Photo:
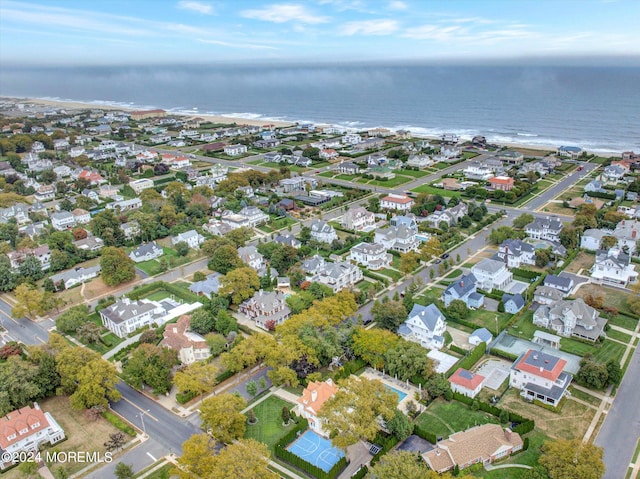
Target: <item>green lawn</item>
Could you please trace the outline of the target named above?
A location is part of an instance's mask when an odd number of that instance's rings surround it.
[[[385,188],[392,188],[409,182],[413,180],[413,178],[398,175],[393,178],[386,181],[376,180],[375,179],[369,180],[364,178],[357,181],[360,183],[365,183],[370,185],[379,186]]]
[[[164,299],[169,298],[173,295],[172,294],[165,290],[160,290],[155,292],[148,296],[147,295],[147,299],[154,301],[160,301]]]
[[[450,166],[453,166],[449,163],[444,162],[440,162],[433,165],[430,167],[433,168],[437,170],[441,170],[445,169]]]
[[[416,420],[416,423],[426,430],[444,438],[448,437],[451,433],[462,431],[474,426],[490,423],[499,423],[497,418],[482,411],[472,411],[469,407],[462,403],[457,401],[446,401],[439,399],[431,404]]]
[[[631,335],[612,329],[611,329],[606,333],[608,337],[627,343],[629,343],[632,339]]]
[[[428,175],[429,173],[425,171],[419,170],[410,170],[402,169],[398,171],[398,173],[404,176],[408,176],[416,178],[421,178]]]
[[[356,178],[359,178],[359,175],[352,175],[344,174],[340,174],[335,177],[337,179],[348,181],[352,181]]]
[[[520,464],[532,466],[537,465],[541,452],[540,448],[544,442],[551,439],[543,433],[535,430],[524,436],[529,438],[529,448],[525,451],[510,457],[504,461],[500,461],[499,464]],[[504,469],[498,469],[491,471],[484,470],[473,473],[474,476],[486,479],[517,479],[523,476],[527,469],[519,468],[506,468]]]
[[[535,331],[540,329],[534,326],[532,321],[533,315],[533,311],[525,311],[522,315],[514,325],[510,329],[508,333],[528,340],[531,340]]]
[[[337,174],[336,173],[335,171],[325,171],[327,172],[323,172],[317,175],[318,176],[329,178],[333,178],[332,177]]]
[[[483,327],[495,334],[496,330],[496,315],[498,319],[498,326],[499,330],[504,329],[512,315],[505,313],[494,312],[483,309],[470,311],[469,315],[465,320],[475,324],[479,327]]]
[[[254,425],[247,424],[246,428],[245,437],[255,439],[267,445],[272,453],[275,445],[284,434],[293,427],[293,423],[287,427],[283,427],[281,415],[283,406],[293,407],[291,404],[275,396],[271,396],[255,406],[253,409],[258,419],[258,423]]]
[[[170,476],[170,471],[174,468],[174,464],[168,463],[151,473],[144,476],[147,479],[170,479],[171,475]],[[137,475],[134,477],[142,477],[142,475]],[[145,474],[144,470],[142,474]]]
[[[462,275],[463,271],[461,269],[457,269],[455,270],[454,270],[446,276],[446,279],[453,279],[458,277]]]
[[[619,362],[624,353],[625,347],[624,345],[606,339],[600,346],[584,343],[568,338],[561,338],[561,350],[581,356],[583,356],[587,353],[592,353],[597,361],[604,363],[612,359]]]
[[[386,268],[379,270],[375,273],[379,273],[389,277],[393,279],[393,281],[397,281],[403,276],[400,272]]]
[[[610,319],[609,320],[609,324],[617,326],[626,329],[630,331],[634,331],[638,323],[638,320],[624,316],[620,314]]]
[[[424,193],[435,194],[447,197],[459,197],[463,194],[459,191],[454,191],[446,190],[429,185],[422,185],[411,190],[411,191],[418,193]]]
[[[465,160],[473,158],[479,155],[479,153],[475,152],[464,151],[463,150],[462,155]]]

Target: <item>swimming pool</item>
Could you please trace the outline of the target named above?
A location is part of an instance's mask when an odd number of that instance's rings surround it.
[[[398,403],[400,403],[407,395],[407,394],[401,391],[386,384],[385,383],[385,387],[390,390],[394,392],[398,397]]]

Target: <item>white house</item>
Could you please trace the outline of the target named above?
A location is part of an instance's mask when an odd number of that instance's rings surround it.
[[[142,206],[142,202],[140,198],[134,198],[125,200],[115,201],[106,205],[106,208],[116,210],[123,212],[124,211],[128,211],[141,208]]]
[[[132,300],[126,297],[122,297],[117,302],[110,306],[101,310],[100,315],[103,325],[117,336],[123,338],[139,329],[154,326],[159,326],[177,317],[181,316],[201,307],[201,303],[197,302],[190,304],[181,304],[174,300],[167,298],[161,301],[152,301],[147,299],[137,300]]]
[[[90,222],[91,221],[91,217],[89,212],[85,210],[80,208],[76,208],[71,212],[74,217],[76,225],[77,224],[86,224]]]
[[[556,406],[564,396],[572,379],[571,375],[563,371],[567,363],[565,360],[543,352],[530,349],[521,355],[512,366],[510,372],[510,386],[522,391],[521,394],[525,399],[530,401],[537,400],[549,405]]]
[[[490,292],[494,289],[505,291],[507,290],[512,281],[513,275],[507,268],[505,263],[487,258],[473,266],[471,271],[476,278],[478,287],[486,291]]]
[[[191,317],[186,315],[179,318],[177,322],[166,327],[163,333],[163,339],[160,343],[160,346],[167,347],[178,352],[178,357],[182,364],[188,365],[198,361],[202,361],[207,359],[212,355],[204,337],[197,333],[190,331]]]
[[[634,283],[638,281],[638,272],[635,271],[635,266],[630,260],[630,256],[618,248],[611,248],[608,250],[600,250],[597,252],[595,262],[591,269],[591,278],[595,279],[598,283],[625,287],[630,283]]]
[[[620,164],[606,166],[601,176],[601,177],[605,182],[610,183],[616,183],[623,179],[625,175],[630,171]]]
[[[230,156],[237,156],[246,153],[248,150],[246,145],[238,144],[234,144],[236,145],[228,145],[224,147],[224,153]]]
[[[307,274],[307,280],[313,282],[318,282],[331,288],[334,292],[338,292],[345,288],[352,286],[363,278],[363,273],[357,266],[346,262],[337,262],[333,263],[325,261],[322,257],[317,255],[307,260],[303,261],[302,268]]]
[[[337,386],[333,382],[331,378],[323,382],[315,381],[309,382],[308,386],[303,391],[301,397],[297,399],[296,412],[297,416],[307,419],[310,429],[322,436],[328,437],[328,432],[324,430],[322,421],[318,416],[322,407],[325,402],[336,394],[338,390]]]
[[[381,244],[387,249],[391,249],[403,253],[410,251],[417,251],[420,243],[416,236],[416,230],[404,224],[400,224],[399,226],[392,226],[388,228],[375,231],[374,242]]]
[[[330,243],[339,238],[335,230],[331,225],[324,221],[316,219],[312,222],[310,227],[311,233],[311,238],[319,242]]]
[[[178,243],[183,242],[187,243],[188,247],[194,249],[199,249],[200,245],[204,242],[205,238],[195,230],[189,230],[189,231],[181,233],[171,238],[172,242],[174,246]]]
[[[60,282],[62,282],[67,290],[72,287],[85,282],[98,276],[101,270],[100,264],[95,266],[86,268],[79,267],[58,273],[49,277],[57,287]]]
[[[407,165],[416,168],[427,168],[435,163],[433,159],[429,155],[421,154],[411,154],[407,162]]]
[[[443,347],[444,343],[444,335],[446,328],[446,320],[444,316],[434,304],[423,306],[415,304],[406,321],[399,326],[398,331],[398,335],[410,341],[415,342],[428,349],[439,349]]]
[[[531,245],[520,240],[509,239],[504,241],[500,246],[496,256],[501,260],[505,262],[509,268],[520,268],[523,264],[534,265],[535,263],[535,248]]]
[[[137,179],[129,182],[129,186],[133,189],[135,193],[139,195],[143,191],[154,187],[154,181],[148,178],[140,178],[142,179]]]
[[[54,229],[62,231],[73,227],[76,223],[75,216],[74,218],[73,214],[67,211],[62,211],[51,214],[50,220],[51,218],[51,223]]]
[[[241,303],[238,309],[240,313],[255,321],[257,327],[267,330],[281,324],[290,317],[291,312],[285,300],[285,296],[281,291],[270,292],[261,290],[255,293],[253,297]]]
[[[596,251],[600,249],[601,242],[603,237],[608,236],[612,236],[613,231],[598,229],[586,229],[583,233],[581,237],[580,247],[587,250]]]
[[[392,193],[381,199],[380,206],[382,209],[386,209],[400,211],[409,211],[414,205],[414,200],[406,195],[402,195]]]
[[[247,246],[238,248],[238,254],[241,260],[246,264],[257,272],[259,272],[266,267],[266,262],[264,256],[260,253],[258,251],[256,247],[252,245]]]
[[[53,445],[63,440],[65,436],[64,431],[49,412],[44,412],[35,401],[32,406],[28,406],[12,411],[0,419],[0,451],[2,451],[2,460],[0,460],[0,470],[3,470],[19,462],[20,453],[38,452],[47,443]]]
[[[603,335],[604,328],[607,322],[607,318],[601,318],[597,310],[587,305],[581,297],[575,300],[561,300],[539,306],[534,313],[533,318],[533,324],[550,329],[562,336],[567,337],[573,336],[588,341],[594,342]]]
[[[388,267],[391,263],[392,257],[383,245],[374,243],[359,243],[351,248],[350,253],[350,259],[371,270],[377,270]]]
[[[468,397],[475,398],[482,388],[486,378],[479,374],[472,373],[472,372],[462,368],[458,368],[454,374],[449,379],[450,386],[452,391],[464,395]]]
[[[629,252],[628,253],[632,255],[637,249],[640,238],[640,220],[626,220],[626,219],[619,222],[613,232],[613,236],[618,240],[618,247]]]
[[[132,251],[128,256],[136,263],[153,260],[163,255],[163,249],[159,246],[158,246],[155,241],[143,244],[138,247]]]
[[[358,231],[362,231],[375,226],[375,217],[374,213],[368,211],[363,207],[356,207],[354,208],[350,208],[344,215],[342,219],[341,224],[347,229]]]
[[[250,227],[254,227],[261,224],[265,223],[269,221],[269,215],[265,214],[262,210],[254,206],[246,206],[240,210],[238,214],[246,218]]]
[[[543,218],[537,218],[531,223],[525,226],[525,232],[529,238],[546,240],[554,242],[559,242],[559,235],[563,227],[562,221],[554,217],[547,217]]]

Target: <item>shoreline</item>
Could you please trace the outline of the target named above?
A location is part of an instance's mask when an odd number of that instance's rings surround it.
[[[96,109],[110,111],[135,111],[148,108],[137,108],[116,103],[96,103],[67,100],[58,100],[39,98],[29,98],[2,96],[1,99],[12,100],[18,100],[22,102],[47,107],[55,107],[72,110]],[[249,118],[238,116],[231,116],[170,111],[166,109],[168,116],[180,116],[190,118],[201,118],[214,123],[247,125],[256,126],[273,125],[277,127],[287,127],[294,126],[296,122],[271,119]],[[555,152],[560,145],[493,141],[488,138],[487,142],[513,149],[519,149],[540,152]],[[608,158],[620,156],[621,152],[604,150],[595,152],[584,150],[597,156]],[[413,137],[431,140],[439,140],[440,136],[425,134],[417,134],[412,132]],[[360,130],[356,127],[344,127],[350,130],[361,131],[366,129],[364,127]],[[329,123],[317,123],[316,126],[329,126]],[[411,131],[411,127],[406,128]]]

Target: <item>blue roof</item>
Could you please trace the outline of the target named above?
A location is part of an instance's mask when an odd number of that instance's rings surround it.
[[[412,318],[417,316],[430,331],[434,331],[437,323],[437,319],[441,316],[444,317],[437,307],[433,304],[429,304],[428,306],[423,306],[418,304],[414,304],[414,306],[409,315],[408,318]]]
[[[561,150],[572,152],[580,152],[583,150],[579,147],[575,146],[562,146],[558,149]]]
[[[519,294],[512,295],[505,293],[502,298],[503,303],[505,303],[505,304],[509,301],[513,301],[513,302],[518,309],[522,308],[525,304],[525,301],[522,295],[518,293]]]
[[[453,283],[449,285],[445,291],[445,294],[450,294],[454,290],[459,298],[464,296],[472,290],[475,289],[477,280],[475,276],[471,272],[469,274],[462,276],[457,280]]]
[[[492,334],[485,328],[479,328],[472,333],[471,336],[472,337],[474,336],[479,338],[482,341],[486,342],[491,340],[492,338]]]

